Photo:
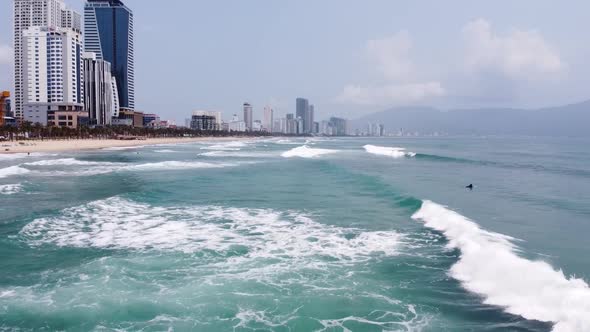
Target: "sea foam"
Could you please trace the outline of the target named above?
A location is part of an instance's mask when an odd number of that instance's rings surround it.
[[[11,195],[16,194],[22,191],[23,189],[21,184],[10,184],[6,185],[0,185],[0,195]]]
[[[5,178],[10,176],[19,175],[23,175],[31,172],[27,169],[19,166],[11,166],[9,167],[0,169],[0,178]]]
[[[517,248],[512,242],[513,238],[483,230],[476,223],[461,215],[433,202],[425,201],[419,211],[413,215],[414,219],[424,221],[426,226],[443,233],[449,240],[449,247],[461,249],[461,258],[451,269],[450,274],[462,283],[465,288],[484,297],[486,304],[495,305],[503,308],[509,313],[522,316],[527,319],[555,323],[554,328],[556,332],[590,331],[590,289],[587,283],[580,279],[566,277],[562,271],[558,271],[545,262],[527,260],[517,255]]]
[[[304,146],[298,147],[285,152],[281,156],[285,158],[291,158],[295,157],[306,158],[313,158],[318,157],[323,155],[332,154],[339,152],[338,150],[321,149],[317,148],[311,148],[305,144]]]
[[[386,156],[396,158],[411,157],[415,157],[416,153],[412,152],[408,152],[405,148],[395,147],[385,147],[370,145],[365,145],[364,148],[370,154]]]
[[[246,248],[244,259],[301,259],[305,257],[329,257],[351,263],[367,260],[377,255],[396,255],[400,244],[400,235],[393,231],[365,232],[361,230],[324,225],[303,214],[292,212],[281,212],[265,209],[228,208],[219,206],[159,207],[116,197],[98,201],[81,206],[64,210],[59,216],[38,219],[24,227],[20,233],[31,245],[51,244],[62,247],[138,250],[177,251],[189,253],[211,251],[223,256],[240,248]]]
[[[117,163],[105,162],[100,162],[84,161],[78,160],[74,158],[66,158],[62,159],[44,160],[41,161],[26,163],[23,165],[30,166],[100,166],[117,165]]]
[[[241,150],[241,148],[247,147],[247,143],[242,141],[231,141],[233,142],[229,142],[217,144],[201,148],[203,150],[225,151],[237,151]]]

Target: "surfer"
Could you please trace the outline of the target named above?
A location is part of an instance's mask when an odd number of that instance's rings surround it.
[[[469,184],[471,185],[466,186],[467,189],[472,190],[474,189],[474,185],[473,184]]]

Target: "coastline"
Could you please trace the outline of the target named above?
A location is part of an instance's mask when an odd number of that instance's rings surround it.
[[[28,153],[59,152],[70,152],[101,149],[117,147],[129,147],[153,145],[166,144],[177,144],[197,142],[212,141],[244,140],[253,138],[239,137],[194,137],[190,138],[150,138],[143,140],[87,139],[59,140],[31,141],[21,141],[24,145],[14,142],[0,142],[0,155],[5,154]]]

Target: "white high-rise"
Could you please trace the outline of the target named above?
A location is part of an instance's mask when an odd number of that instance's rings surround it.
[[[15,116],[19,119],[23,119],[24,96],[26,88],[28,89],[29,82],[25,81],[24,73],[23,42],[23,32],[31,27],[44,27],[51,28],[68,27],[80,31],[81,29],[81,16],[65,7],[63,0],[14,0],[14,95],[14,110]]]
[[[71,29],[48,27],[40,27],[34,26],[23,30],[21,39],[22,51],[22,99],[21,118],[27,121],[46,125],[48,113],[55,110],[70,111],[79,111],[83,109],[84,96],[83,79],[83,64],[81,60],[82,46],[81,34]]]
[[[264,120],[262,124],[263,128],[264,131],[271,132],[273,131],[274,116],[274,112],[272,108],[270,106],[266,106],[264,109]]]
[[[103,126],[111,125],[112,121],[114,104],[112,76],[111,71],[111,64],[105,61],[96,59],[96,54],[89,52],[83,53],[84,73],[84,88],[85,94],[84,96],[85,108],[88,113],[90,125]]]

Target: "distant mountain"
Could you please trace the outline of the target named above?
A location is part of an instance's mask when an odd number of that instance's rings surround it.
[[[353,128],[365,129],[368,122],[376,122],[384,124],[387,132],[397,132],[401,127],[406,131],[418,131],[422,133],[445,132],[450,134],[501,135],[556,136],[590,136],[590,100],[585,102],[558,107],[529,110],[519,109],[470,109],[442,110],[426,107],[407,107],[395,108],[365,116],[353,121]]]

